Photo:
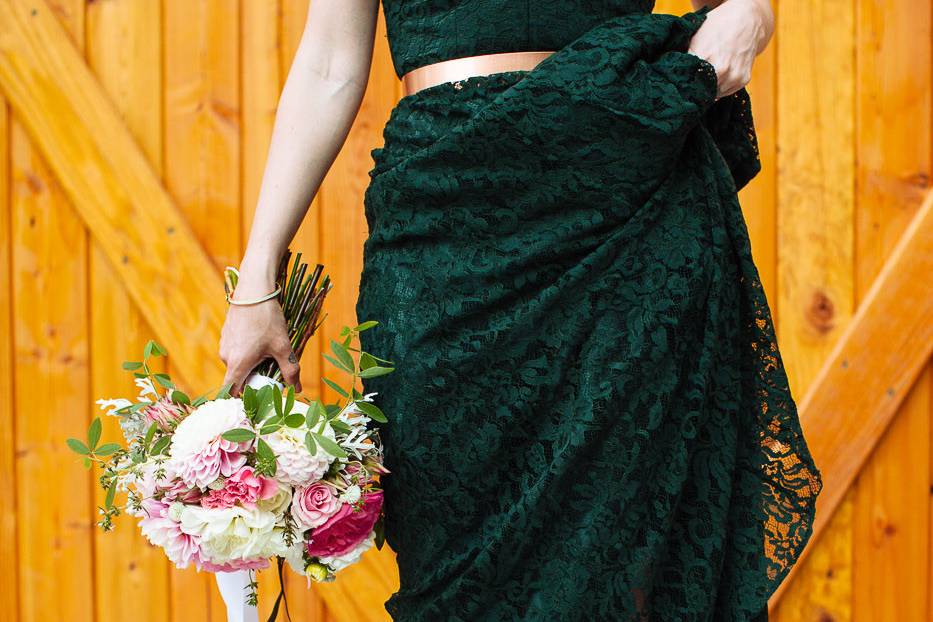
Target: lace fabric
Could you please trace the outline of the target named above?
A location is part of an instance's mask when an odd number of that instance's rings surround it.
[[[649,14],[641,2],[635,10],[603,20],[572,40],[530,72],[506,72],[430,87],[400,100],[384,129],[384,146],[375,149],[364,203],[368,226],[357,316],[382,322],[361,335],[363,349],[384,354],[398,365],[396,374],[363,380],[365,392],[378,391],[391,422],[382,426],[386,466],[393,472],[385,481],[386,539],[397,554],[401,587],[385,604],[395,621],[484,620],[756,621],[767,619],[767,601],[809,540],[821,478],[803,439],[736,192],[761,169],[747,92],[716,100],[716,75],[711,64],[684,51],[707,10],[677,16]]]

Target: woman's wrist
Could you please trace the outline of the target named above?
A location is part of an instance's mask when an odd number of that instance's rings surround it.
[[[274,257],[271,253],[257,254],[246,253],[238,269],[239,275],[235,298],[257,297],[275,290],[279,259]]]
[[[770,0],[726,0],[726,2],[744,5],[747,9],[748,19],[751,19],[751,25],[756,35],[756,54],[761,53],[767,45],[772,35],[774,22],[774,16]]]

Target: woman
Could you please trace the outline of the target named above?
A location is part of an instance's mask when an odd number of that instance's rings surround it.
[[[747,92],[752,61],[770,39],[774,20],[768,0],[694,1],[694,12],[681,16],[651,14],[653,0],[383,0],[393,62],[407,89],[384,129],[385,145],[376,149],[364,206],[369,227],[357,312],[382,324],[363,334],[363,347],[392,359],[401,373],[365,380],[365,391],[377,391],[392,421],[384,426],[386,539],[397,554],[401,587],[385,604],[396,620],[767,620],[767,600],[808,541],[821,480],[800,430],[736,193],[760,168]],[[235,298],[251,300],[272,290],[275,267],[353,122],[368,76],[378,0],[312,1],[307,26],[281,99],[263,184]],[[265,356],[276,357],[288,382],[300,386],[298,363],[291,354],[277,304],[230,307],[220,348],[236,393],[249,370]]]

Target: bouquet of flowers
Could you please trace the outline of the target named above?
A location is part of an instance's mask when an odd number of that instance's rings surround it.
[[[100,399],[97,403],[120,421],[125,443],[101,443],[101,419],[93,419],[85,440],[67,439],[70,448],[84,457],[85,466],[101,466],[100,485],[107,491],[98,526],[111,531],[114,517],[124,512],[137,518],[140,531],[180,569],[192,565],[212,572],[266,568],[274,557],[281,578],[283,562],[312,581],[331,581],[341,569],[357,561],[368,548],[382,546],[382,492],[378,479],[386,473],[377,429],[371,422],[386,422],[386,417],[373,401],[374,394],[362,395],[353,387],[357,379],[393,372],[392,363],[353,347],[359,333],[378,325],[371,321],[342,329],[340,341],[331,340],[328,361],[351,378],[348,389],[327,378],[322,379],[342,397],[335,403],[299,399],[292,386],[284,387],[263,363],[251,374],[240,398],[230,396],[230,384],[191,400],[167,375],[150,370],[151,358],[166,355],[164,348],[151,339],[145,346],[143,360],[124,362],[123,368],[133,373],[140,392],[136,399]],[[294,269],[288,286],[279,298],[304,317],[286,316],[298,355],[317,325],[315,321],[329,281],[316,288],[321,265],[307,283],[303,267]],[[254,580],[247,601],[256,604]],[[116,504],[117,493],[125,494],[125,503]],[[283,596],[280,590],[273,617]]]

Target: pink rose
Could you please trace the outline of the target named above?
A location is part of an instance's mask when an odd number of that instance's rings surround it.
[[[278,485],[274,479],[256,475],[255,470],[249,466],[244,466],[230,476],[225,482],[223,488],[216,490],[212,490],[200,499],[202,506],[208,508],[228,508],[238,504],[244,507],[253,508],[257,499],[267,499],[278,493]]]
[[[343,555],[349,552],[369,536],[380,514],[383,501],[383,491],[364,493],[362,497],[362,508],[356,511],[352,504],[345,504],[322,525],[312,531],[307,546],[308,555],[319,557],[331,557]]]
[[[333,515],[337,512],[341,504],[339,500],[333,493],[332,487],[319,481],[308,486],[296,488],[292,499],[291,513],[297,524],[304,529],[317,527],[323,524]]]

